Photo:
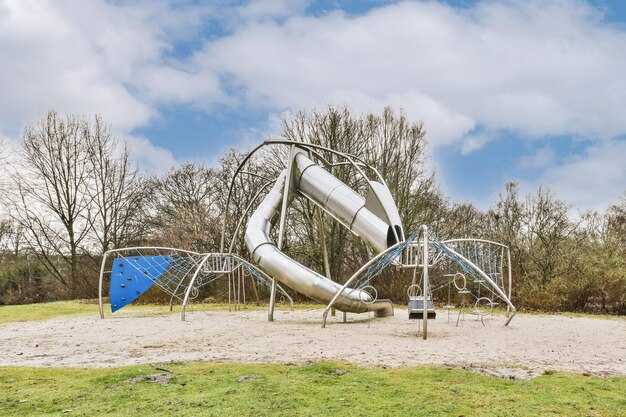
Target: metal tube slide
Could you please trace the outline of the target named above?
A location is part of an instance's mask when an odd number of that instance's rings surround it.
[[[372,184],[385,188],[382,184],[370,180],[370,194],[376,197],[377,204],[385,208],[384,212],[392,212],[393,224],[390,224],[373,212],[367,205],[365,199],[345,184],[301,153],[295,156],[296,174],[295,184],[300,192],[337,218],[353,232],[364,239],[379,251],[383,251],[394,244],[398,242],[397,233],[401,235],[401,228],[399,216],[393,200],[390,193],[386,194],[373,192]]]
[[[313,299],[326,304],[342,289],[341,285],[291,259],[279,250],[270,239],[270,231],[279,219],[284,187],[287,171],[283,171],[268,194],[251,216],[248,223],[245,236],[246,245],[260,269],[283,284]],[[395,243],[394,225],[389,225],[364,206],[366,200],[336,178],[313,162],[303,154],[297,154],[295,160],[294,185],[298,190],[342,222],[377,249],[382,251]],[[378,300],[373,303],[370,295],[362,290],[346,288],[336,302],[335,306],[339,311],[358,313],[373,311],[378,316],[393,315],[393,306],[389,300]],[[290,195],[288,203],[292,201],[294,195]]]

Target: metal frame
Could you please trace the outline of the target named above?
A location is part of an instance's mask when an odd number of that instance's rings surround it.
[[[424,296],[427,301],[429,288],[428,273],[428,228],[425,224],[418,229],[420,232],[413,241],[409,242],[409,248],[413,243],[417,243],[418,247],[422,247],[421,253],[422,257],[421,265],[418,260],[419,252],[415,256],[416,262],[408,264],[402,263],[403,258],[396,265],[403,268],[413,267],[417,268],[421,266],[424,270],[423,279]],[[355,280],[361,276],[361,274],[383,257],[397,249],[403,242],[399,242],[375,256],[352,275],[330,301],[323,312],[322,321],[322,328],[326,327],[328,313],[337,301]],[[424,329],[422,338],[427,339],[427,302],[424,302],[423,323]]]
[[[204,256],[201,260],[195,263],[194,267],[189,270],[193,272],[187,284],[181,306],[181,320],[185,321],[185,316],[186,308],[189,303],[191,294],[195,284],[201,271],[205,273],[209,272],[220,276],[230,274],[237,269],[241,269],[244,264],[249,268],[253,270],[260,276],[268,281],[272,281],[270,277],[254,265],[237,255],[230,253],[226,254],[222,253],[209,253],[203,254],[191,251],[167,247],[138,246],[125,248],[113,249],[104,253],[100,270],[98,293],[100,317],[104,319],[103,285],[105,274],[111,271],[106,271],[106,263],[110,255],[117,254],[121,257],[130,257],[123,252],[138,251],[167,251],[184,253],[196,256]],[[185,274],[177,284],[170,299],[170,310],[171,310],[173,298],[180,298],[176,295],[178,290],[188,278],[190,274]],[[218,270],[207,268],[207,264],[210,259],[220,259],[219,263],[222,265],[222,270]],[[294,307],[293,299],[280,285],[276,285],[278,289],[285,298],[289,300],[292,311]],[[231,302],[230,289],[230,277],[229,280],[229,306]],[[235,299],[238,304],[240,303],[240,297],[236,295]],[[245,305],[245,286],[243,294]],[[227,268],[227,266],[232,266],[232,268]]]
[[[369,179],[361,167],[367,168],[374,172],[378,180],[387,188],[386,182],[378,170],[365,162],[362,158],[319,145],[309,143],[285,140],[267,140],[257,146],[249,152],[239,164],[234,173],[229,186],[229,190],[226,202],[226,208],[223,215],[222,231],[220,242],[220,252],[224,250],[228,213],[236,178],[241,173],[248,172],[242,170],[245,165],[255,153],[265,146],[274,145],[285,145],[290,147],[289,159],[287,163],[287,171],[279,221],[278,250],[282,249],[284,237],[284,227],[289,195],[293,179],[293,167],[295,156],[300,149],[314,155],[330,167],[345,165],[351,165],[360,175],[364,179],[369,183]],[[273,277],[268,312],[268,321],[273,321],[274,304],[276,288]],[[332,163],[326,160],[317,150],[327,151],[346,160],[345,162]],[[307,199],[329,214],[350,230],[352,229],[343,223],[322,206],[309,198]],[[234,240],[240,226],[238,223],[228,251],[231,252]],[[392,231],[398,243],[401,240],[396,229],[392,227]],[[249,211],[251,203],[244,213],[244,217]],[[261,191],[259,191],[253,201],[260,195]]]
[[[500,243],[482,239],[463,238],[442,241],[446,248],[469,266],[488,282],[497,294],[507,305],[507,319],[504,326],[508,325],[516,313],[516,309],[510,299],[512,281],[511,276],[510,253],[508,246]],[[481,242],[500,247],[508,253],[508,295],[479,267],[472,261],[448,246],[448,244],[459,242],[470,242],[472,241]],[[423,268],[423,278],[422,285],[424,298],[423,309],[423,328],[422,337],[426,341],[428,328],[427,300],[430,295],[429,274],[429,237],[428,226],[422,225],[419,229],[421,233],[406,247],[397,267],[404,268]],[[322,318],[322,329],[326,326],[328,313],[335,303],[349,287],[365,271],[382,257],[396,249],[402,243],[400,242],[380,253],[365,264],[350,277],[325,308]],[[422,262],[417,261],[421,249]],[[439,258],[435,259],[434,265]],[[417,253],[414,252],[417,247]]]
[[[507,269],[508,299],[511,300],[512,296],[512,269],[510,249],[509,246],[502,244],[502,243],[484,239],[464,238],[457,238],[441,241],[446,245],[450,243],[477,242],[485,243],[491,245],[501,247],[506,254],[507,258]],[[511,308],[507,303],[507,316],[510,314]],[[504,272],[502,268],[501,273],[502,277],[504,277]],[[501,265],[501,269],[503,263],[504,263],[502,258]],[[504,258],[504,253],[502,255]]]
[[[368,164],[361,158],[351,154],[345,153],[323,146],[309,143],[285,140],[266,140],[251,150],[239,164],[234,173],[230,183],[226,203],[226,209],[223,216],[223,220],[220,247],[220,251],[224,252],[226,225],[228,217],[228,212],[236,177],[241,171],[243,167],[251,158],[254,154],[262,148],[269,145],[283,145],[296,146],[314,152],[315,156],[324,162],[328,166],[336,166],[349,164],[353,166],[365,180],[370,180],[361,169],[359,166],[365,167],[373,171],[380,182],[386,186],[386,182],[377,169]],[[341,163],[330,163],[317,152],[318,149],[326,151],[339,156],[347,160],[347,162]]]
[[[357,156],[315,144],[285,140],[267,140],[257,146],[244,157],[237,167],[231,179],[224,212],[220,243],[220,253],[201,253],[165,247],[137,247],[114,249],[104,252],[99,279],[99,305],[101,318],[104,318],[103,297],[103,286],[106,264],[110,254],[122,254],[127,251],[158,250],[190,255],[191,263],[179,268],[180,279],[174,288],[165,289],[156,279],[150,278],[160,287],[171,294],[169,306],[171,311],[174,298],[182,299],[177,295],[180,288],[184,288],[181,307],[181,320],[185,320],[186,310],[201,274],[212,274],[213,278],[228,276],[229,311],[233,299],[239,308],[243,287],[243,302],[245,306],[245,279],[244,266],[258,280],[260,276],[266,283],[271,282],[268,320],[273,321],[276,293],[278,289],[290,302],[293,310],[293,300],[278,283],[276,276],[281,277],[280,273],[270,268],[271,276],[260,268],[233,253],[234,244],[246,217],[259,198],[270,186],[274,185],[268,196],[272,193],[275,203],[275,214],[279,214],[278,242],[274,250],[282,251],[284,245],[286,216],[291,197],[295,194],[305,197],[314,204],[322,248],[325,276],[309,271],[331,282],[323,220],[324,211],[354,234],[358,233],[381,251],[355,272],[343,286],[329,287],[332,298],[324,310],[322,318],[322,329],[326,324],[328,314],[340,300],[350,296],[354,307],[340,301],[347,311],[365,312],[360,303],[367,306],[367,311],[384,311],[384,301],[363,293],[363,288],[350,288],[367,270],[367,287],[371,278],[369,267],[383,268],[392,263],[399,268],[422,268],[423,308],[423,339],[427,340],[428,324],[428,300],[430,296],[429,265],[435,265],[446,255],[461,261],[478,274],[507,305],[507,326],[516,313],[516,309],[510,300],[512,289],[511,256],[508,246],[488,240],[467,238],[432,241],[434,247],[439,249],[431,261],[430,256],[430,240],[428,227],[424,224],[407,240],[400,241],[402,233],[394,225],[402,227],[394,205],[383,203],[391,198],[387,185],[379,171]],[[311,173],[304,181],[306,169],[317,165],[320,160],[326,167],[351,166],[356,170],[360,178],[364,179],[379,200],[379,207],[374,209],[378,214],[365,210],[364,218],[358,214],[365,205],[359,206],[362,196],[352,190],[343,191],[332,194],[335,189],[345,190],[345,185],[335,178],[328,177],[326,171],[310,170],[325,179],[317,189]],[[289,155],[284,175],[285,184],[276,185],[276,180],[243,169],[257,151],[271,145],[289,146]],[[248,174],[266,181],[255,194],[245,209],[236,226],[227,252],[224,251],[228,216],[236,180],[239,174]],[[502,287],[472,260],[450,246],[466,242],[479,242],[502,248],[500,271]],[[397,242],[387,249],[381,242],[381,232],[383,224],[389,224]],[[294,183],[296,155],[305,153],[311,160],[299,159],[301,174],[299,180],[304,184],[301,191]],[[504,287],[504,251],[507,255],[508,271],[508,295]],[[386,189],[379,189],[376,182],[371,182],[364,170],[370,170]],[[266,243],[258,243],[251,251],[253,257],[263,269],[268,269],[253,254]],[[280,212],[278,212],[278,190],[282,186]],[[319,151],[329,152],[331,156],[328,161]],[[333,162],[333,155],[340,157],[343,161]],[[382,224],[377,223],[384,217],[388,217]],[[326,201],[334,201],[334,207],[330,202],[326,208]],[[320,190],[333,189],[325,194]],[[349,295],[357,290],[357,297]],[[282,277],[280,282],[290,282]],[[325,195],[326,200],[320,199],[320,195]],[[251,233],[253,241],[257,235]],[[177,281],[169,280],[169,285]],[[342,198],[346,203],[343,208]]]
[[[99,308],[101,319],[104,318],[103,295],[103,286],[104,276],[106,272],[111,272],[105,270],[107,258],[113,253],[117,253],[119,254],[133,250],[138,251],[146,250],[167,251],[186,253],[192,255],[200,255],[199,253],[191,251],[169,247],[147,246],[137,246],[135,247],[128,247],[108,250],[103,255],[100,271],[98,289]],[[175,289],[178,289],[182,281],[181,281]],[[170,306],[171,304],[171,299],[170,300]]]
[[[507,319],[504,326],[507,326],[515,315],[517,311],[510,299],[511,290],[512,286],[511,281],[511,277],[509,274],[509,294],[507,295],[502,288],[495,283],[484,271],[468,258],[449,247],[446,243],[473,241],[491,244],[504,248],[508,251],[509,249],[507,246],[500,243],[482,239],[463,238],[461,239],[449,239],[451,240],[441,241],[452,254],[460,259],[469,266],[486,281],[487,281],[497,294],[507,305]],[[510,255],[509,251],[509,272],[511,275]]]
[[[286,214],[288,206],[288,201],[293,179],[293,169],[294,161],[297,151],[295,145],[291,145],[290,149],[289,160],[285,181],[281,206],[279,225],[278,243],[277,247],[279,251],[283,249],[285,226]],[[270,296],[270,301],[268,315],[268,321],[273,321],[277,281],[276,278],[272,277],[272,284]]]

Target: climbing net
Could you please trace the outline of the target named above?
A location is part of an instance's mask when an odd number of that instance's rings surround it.
[[[237,255],[217,253],[201,253],[171,248],[151,247],[117,248],[107,252],[103,258],[100,277],[100,302],[102,315],[104,277],[110,277],[109,295],[112,311],[116,311],[131,303],[154,286],[158,288],[170,296],[170,309],[174,299],[180,300],[184,308],[188,301],[197,298],[202,288],[222,277],[229,277],[229,305],[233,300],[239,307],[242,297],[245,306],[245,280],[248,276],[263,286],[270,286],[272,280],[255,267]],[[293,307],[293,300],[282,287],[278,287],[283,299],[289,300]]]
[[[510,305],[510,289],[511,279],[509,265],[510,259],[508,247],[499,243],[480,239],[455,239],[443,241],[431,236],[429,245],[434,249],[433,273],[431,281],[431,292],[444,298],[447,288],[447,300],[446,309],[455,308],[454,302],[460,305],[459,317],[467,301],[473,307],[472,312],[482,320],[484,315],[488,315],[503,301]],[[451,296],[453,287],[455,295]]]
[[[360,289],[366,287],[371,287],[371,283],[372,279],[378,276],[392,265],[401,266],[400,261],[409,246],[413,244],[418,235],[418,231],[415,231],[405,240],[392,248],[370,265],[367,268],[361,276],[354,281],[352,289]]]
[[[115,249],[108,252],[103,260],[103,273],[110,276],[111,294],[114,288],[132,288],[136,297],[125,297],[129,302],[136,298],[154,285],[172,297],[181,300],[188,288],[192,277],[197,270],[198,272],[194,285],[193,295],[197,295],[198,288],[207,285],[219,277],[222,270],[228,266],[224,262],[219,267],[220,272],[216,272],[216,265],[210,265],[205,261],[206,255],[190,251],[169,248],[149,247]]]
[[[420,229],[410,234],[408,238],[400,242],[373,258],[351,277],[337,293],[327,307],[326,312],[340,299],[349,297],[351,294],[356,292],[361,303],[370,305],[377,301],[378,297],[378,291],[372,284],[372,280],[384,271],[392,266],[399,268],[406,266],[404,262],[408,259],[410,264],[419,263],[420,245],[418,239],[420,235]]]

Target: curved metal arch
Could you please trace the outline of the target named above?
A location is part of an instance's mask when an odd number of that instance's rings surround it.
[[[226,225],[228,217],[228,212],[235,182],[235,179],[245,165],[255,153],[265,146],[277,144],[282,145],[296,146],[312,150],[309,148],[324,150],[339,156],[347,160],[349,164],[355,168],[364,179],[369,180],[363,171],[354,160],[359,162],[374,172],[379,180],[386,186],[387,185],[378,170],[368,164],[361,158],[357,156],[342,152],[323,146],[309,143],[286,140],[278,140],[272,139],[265,141],[258,145],[249,152],[240,163],[233,174],[229,187],[223,218],[222,232],[220,246],[220,252],[224,251]],[[327,163],[326,158],[320,158]],[[318,152],[316,156],[320,156]]]
[[[320,145],[313,144],[309,143],[292,141],[282,140],[268,140],[263,143],[268,144],[279,144],[301,146],[299,147],[308,148],[321,149],[332,153],[340,156],[348,160],[355,169],[367,180],[368,178],[358,165],[354,162],[353,158],[366,165],[367,165],[362,159],[354,155],[349,154],[345,153]]]
[[[183,252],[196,255],[201,254],[198,252],[187,250],[170,247],[148,246],[137,246],[135,247],[130,247],[111,249],[105,252],[105,254],[109,254],[115,252],[121,252],[131,250],[151,249],[158,250],[169,250],[179,252]]]
[[[218,253],[207,253],[199,264],[189,282],[181,307],[181,320],[185,321],[186,308],[189,303],[190,294],[198,275],[205,263],[210,257],[218,255],[218,256],[229,257],[239,261],[240,265],[236,266],[239,267],[244,263],[261,273],[270,280],[272,280],[267,275],[255,266],[238,255]],[[277,284],[277,287],[283,295],[289,299],[293,311],[293,300],[285,290],[281,286]],[[225,274],[229,271],[224,271],[219,274]]]
[[[250,202],[244,211],[244,212],[236,227],[228,250],[228,254],[232,254],[233,246],[234,248],[235,239],[243,222],[245,217],[252,207],[252,206],[256,201],[263,191],[271,185],[275,183],[275,179],[274,181],[270,181],[263,185],[255,195]]]
[[[181,297],[176,297],[176,294],[178,290],[184,281],[185,280],[184,277],[178,283],[170,299],[169,306],[170,311],[174,310],[173,309],[173,301],[174,297],[175,297],[182,301],[180,298]],[[202,263],[200,261],[199,265],[200,267]]]
[[[104,312],[102,292],[103,282],[104,271],[107,258],[109,254],[109,250],[103,254],[103,257],[100,271],[99,282],[98,293],[99,303],[99,307],[100,315],[101,319],[104,319]]]
[[[362,166],[371,170],[374,172],[378,180],[387,187],[387,183],[386,182],[378,170],[374,167],[368,164],[359,161],[356,165]],[[335,163],[329,163],[329,166],[335,167],[336,166],[351,165],[351,163],[349,162],[339,162]]]
[[[394,250],[404,243],[401,241],[381,252],[362,266],[349,278],[331,300],[324,310],[322,318],[322,328],[325,328],[328,312],[343,293],[365,270],[381,258]],[[428,229],[424,224],[420,228],[420,233],[413,239],[419,241],[420,236],[424,236]],[[427,268],[427,240],[425,240],[426,244],[426,248],[423,254],[426,257],[425,260],[424,268]]]
[[[466,238],[456,238],[442,241],[443,244],[447,245],[448,243],[463,242],[479,242],[501,247],[501,248],[506,250],[507,257],[508,279],[508,297],[510,301],[512,294],[512,275],[511,254],[510,247],[499,242],[484,239]],[[509,305],[507,305],[507,316],[511,310]]]
[[[447,245],[448,243],[461,242],[478,242],[491,244],[497,246],[503,247],[504,248],[509,249],[509,247],[499,242],[492,241],[484,239],[474,238],[456,238],[452,239],[444,240],[441,241],[442,243]]]
[[[454,250],[446,246],[448,250],[460,259],[467,263],[476,272],[492,286],[496,291],[502,300],[506,302],[509,309],[511,313],[508,318],[504,325],[507,326],[515,315],[516,313],[516,309],[512,303],[509,298],[499,286],[483,271],[476,265],[468,259]]]
[[[189,282],[181,307],[181,320],[184,321],[185,319],[185,315],[186,309],[191,291],[199,273],[205,263],[213,253],[207,253],[200,263],[197,268]]]
[[[149,249],[158,250],[169,250],[191,254],[196,255],[200,254],[197,252],[186,250],[168,247],[146,246],[137,246],[135,247],[130,247],[111,249],[104,252],[101,265],[99,278],[98,289],[99,310],[101,319],[104,319],[103,289],[103,285],[106,261],[109,256],[114,253],[118,253],[133,250]],[[172,299],[170,299],[170,309],[171,307]]]
[[[223,222],[220,247],[220,252],[224,252],[224,245],[226,225],[228,217],[227,217],[231,199],[233,188],[235,183],[235,179],[243,167],[248,161],[252,156],[252,155],[265,146],[265,141],[257,146],[245,156],[236,169],[233,175],[229,186],[229,190],[226,202],[223,218]]]

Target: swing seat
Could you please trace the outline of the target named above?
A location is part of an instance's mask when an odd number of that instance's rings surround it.
[[[424,296],[409,296],[408,311],[409,319],[424,319]],[[436,319],[436,314],[433,302],[429,296],[427,303],[427,319]]]

